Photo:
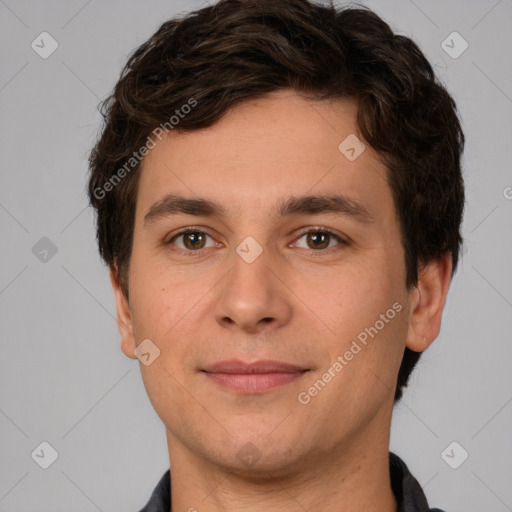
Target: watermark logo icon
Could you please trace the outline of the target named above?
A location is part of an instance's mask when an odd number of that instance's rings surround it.
[[[263,251],[262,246],[252,237],[250,236],[246,238],[237,246],[236,251],[247,263],[251,263],[255,261]]]
[[[441,458],[453,469],[457,469],[468,459],[469,454],[458,442],[454,441],[445,448],[441,454]]]
[[[146,366],[151,365],[160,355],[160,349],[149,339],[144,339],[134,350],[134,355]]]
[[[57,252],[57,247],[50,239],[46,237],[42,237],[32,248],[32,253],[43,263],[47,263]]]
[[[349,161],[353,161],[357,159],[364,151],[366,147],[362,141],[354,134],[350,134],[339,144],[338,149]]]
[[[48,59],[57,49],[59,45],[57,41],[47,32],[43,31],[33,40],[31,44],[31,48],[43,59]]]
[[[47,469],[57,460],[58,456],[58,452],[47,442],[43,441],[33,450],[31,454],[31,458],[43,469]]]
[[[252,467],[262,458],[262,453],[254,444],[249,442],[245,444],[237,454],[239,459],[248,467]]]
[[[442,41],[441,46],[443,49],[451,58],[456,59],[460,57],[467,49],[469,45],[468,42],[457,32],[455,31],[450,34]]]

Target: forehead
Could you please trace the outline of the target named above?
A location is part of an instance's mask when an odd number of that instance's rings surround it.
[[[355,101],[346,99],[323,101],[305,99],[292,91],[284,90],[242,104],[231,109],[215,124],[208,128],[184,133],[170,132],[147,154],[142,163],[137,202],[137,217],[142,217],[150,206],[168,194],[178,194],[190,197],[208,197],[224,206],[235,215],[250,210],[255,214],[267,208],[275,210],[275,205],[287,196],[342,193],[348,197],[372,203],[389,202],[391,197],[386,177],[386,168],[368,146],[364,147],[356,124],[357,108]],[[364,148],[360,156],[351,161],[344,152],[346,139],[358,152]]]

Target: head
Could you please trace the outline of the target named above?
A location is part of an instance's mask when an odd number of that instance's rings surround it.
[[[393,350],[369,348],[359,363],[376,373],[378,358],[390,353],[390,367],[380,375],[396,403],[423,349],[436,337],[448,283],[458,264],[464,196],[460,162],[464,139],[453,99],[435,77],[432,68],[411,38],[395,34],[379,16],[364,8],[339,8],[296,0],[222,0],[216,4],[165,23],[131,55],[111,96],[103,103],[104,129],[90,156],[89,198],[97,213],[97,235],[100,253],[109,267],[117,297],[125,354],[146,338],[153,339],[162,352],[170,353],[167,368],[183,366],[192,375],[198,364],[235,353],[238,339],[246,354],[277,354],[283,361],[291,349],[318,371],[342,345],[345,351],[364,329],[374,325],[380,315],[399,302],[403,320],[390,320],[378,334],[382,348],[388,340]],[[374,222],[357,221],[350,213],[341,225],[321,219],[349,242],[344,256],[286,256],[284,239],[297,232],[299,216],[276,217],[276,206],[291,196],[326,195],[330,192],[348,197],[344,212],[361,203]],[[187,205],[185,217],[159,215],[144,219],[166,195],[209,198],[225,207],[225,216],[201,216],[201,231],[217,243],[191,258],[163,251],[173,229],[197,223],[192,216],[209,208]],[[253,263],[244,262],[234,249],[250,235],[263,251]],[[413,312],[437,290],[440,300],[430,311],[431,332]],[[352,133],[365,150],[352,162],[338,146]],[[305,330],[310,342],[294,347],[291,339],[279,346],[279,339]],[[212,335],[208,347],[198,342],[196,356],[185,356],[196,337]],[[249,327],[251,306],[259,308],[265,321]],[[146,386],[155,396],[160,392],[151,384],[150,367],[144,369]],[[317,396],[327,408],[335,386]],[[311,356],[313,335],[319,355],[318,360]],[[163,201],[160,211],[177,211]],[[254,304],[245,294],[251,282]],[[209,286],[190,284],[196,276]],[[360,377],[345,377],[355,387]],[[418,341],[422,328],[427,344]],[[335,346],[337,334],[344,342]]]

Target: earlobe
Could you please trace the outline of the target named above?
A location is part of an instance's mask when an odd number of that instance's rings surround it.
[[[439,259],[431,261],[421,270],[417,285],[411,293],[415,295],[411,303],[411,311],[406,345],[411,351],[422,352],[433,342],[440,332],[442,314],[451,280],[452,265],[451,254],[447,253]]]
[[[129,358],[136,359],[134,352],[136,345],[133,333],[131,312],[130,310],[129,303],[123,291],[119,282],[118,273],[116,269],[110,268],[110,277],[114,293],[116,305],[116,314],[118,327],[121,337],[121,348],[124,354]]]

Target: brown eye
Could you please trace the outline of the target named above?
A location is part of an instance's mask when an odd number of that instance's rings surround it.
[[[307,233],[307,243],[310,248],[315,249],[323,249],[328,247],[331,235],[326,233],[318,232]]]
[[[190,232],[183,235],[184,244],[186,248],[191,250],[203,248],[205,241],[205,237],[203,233],[197,232]]]
[[[319,251],[326,249],[330,249],[338,245],[347,245],[347,242],[337,235],[326,229],[315,229],[303,233],[297,240],[296,244],[301,248]],[[300,245],[299,241],[305,238],[306,246]]]
[[[168,244],[174,245],[179,249],[185,251],[198,251],[207,247],[207,238],[212,238],[207,234],[198,230],[186,230],[179,233],[169,240]],[[214,244],[210,244],[208,247],[210,247]]]

